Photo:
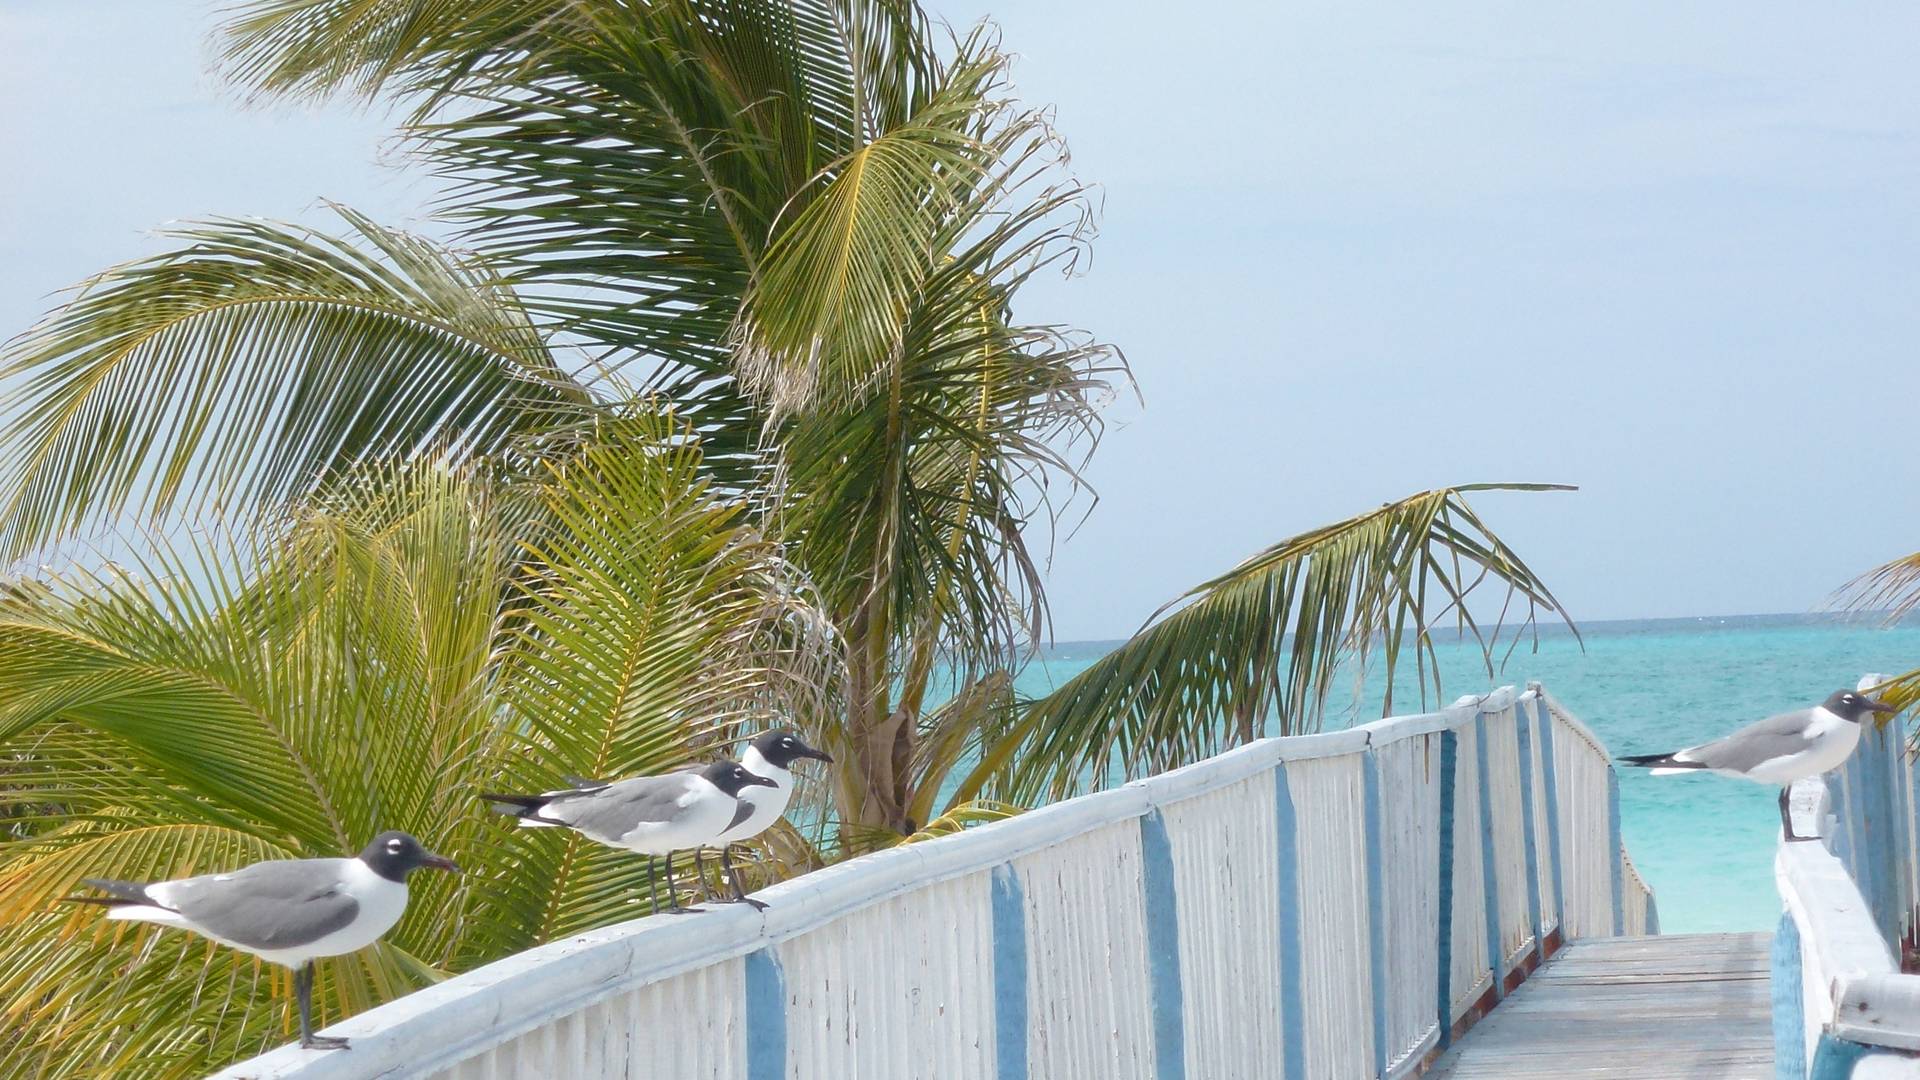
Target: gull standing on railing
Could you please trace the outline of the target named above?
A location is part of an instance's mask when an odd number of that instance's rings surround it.
[[[1777,715],[1748,725],[1719,740],[1663,754],[1624,756],[1619,760],[1630,765],[1651,768],[1655,776],[1703,770],[1781,787],[1779,806],[1786,841],[1819,839],[1795,834],[1789,811],[1789,789],[1795,781],[1824,773],[1844,763],[1858,744],[1862,721],[1868,714],[1898,712],[1894,706],[1851,690],[1836,691],[1820,705]]]
[[[373,943],[399,920],[408,902],[407,877],[421,866],[457,873],[454,862],[425,849],[413,836],[393,830],[379,835],[355,857],[265,861],[230,872],[152,883],[83,878],[83,884],[109,894],[105,897],[72,897],[73,902],[107,905],[107,919],[141,921],[187,929],[220,943],[293,969],[303,1049],[346,1049],[347,1039],[314,1035],[310,1022],[314,958],[349,954]]]
[[[831,764],[834,760],[830,755],[807,744],[792,732],[777,729],[766,732],[751,740],[740,761],[749,772],[773,782],[767,790],[752,786],[739,794],[740,803],[751,808],[750,812],[718,837],[721,862],[733,892],[732,902],[743,902],[763,910],[766,905],[747,896],[730,856],[731,844],[755,838],[780,820],[790,802],[796,785],[791,766],[800,758],[809,758]],[[696,850],[696,866],[700,856]]]
[[[721,761],[697,770],[634,778],[531,795],[481,794],[499,812],[517,818],[521,827],[565,827],[604,845],[665,859],[670,914],[700,911],[680,904],[673,876],[672,853],[714,845],[725,831],[751,814],[753,806],[737,796],[748,787],[774,787],[775,781],[754,775],[737,762]],[[648,891],[656,912],[660,911],[653,889],[654,860],[648,860]]]

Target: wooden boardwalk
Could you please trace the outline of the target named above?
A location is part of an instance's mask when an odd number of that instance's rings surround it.
[[[1755,933],[1592,939],[1571,944],[1548,962],[1461,1038],[1427,1075],[1438,1080],[1514,1080],[1518,1078],[1673,1080],[1765,1080],[1774,1076],[1769,993],[1769,934]]]

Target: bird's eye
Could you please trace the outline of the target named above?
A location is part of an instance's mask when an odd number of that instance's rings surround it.
[[[396,839],[394,840],[390,840],[387,846],[390,851],[396,852],[400,851],[403,845],[401,841]]]

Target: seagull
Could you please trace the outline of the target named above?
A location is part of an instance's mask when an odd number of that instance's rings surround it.
[[[717,838],[721,861],[733,890],[732,902],[743,902],[763,910],[765,905],[746,896],[730,856],[731,844],[758,836],[782,818],[796,786],[790,767],[804,757],[832,764],[831,755],[808,745],[792,732],[774,728],[751,740],[741,758],[741,764],[750,772],[771,782],[770,790],[744,789],[738,796],[741,803],[750,808],[747,816],[738,820]],[[700,858],[696,848],[696,865]]]
[[[146,884],[106,879],[83,879],[81,883],[109,895],[102,897],[72,897],[73,901],[107,906],[106,919],[142,921],[187,929],[212,940],[293,970],[301,1029],[300,1047],[311,1049],[347,1049],[347,1039],[314,1035],[311,1024],[311,998],[315,959],[352,953],[376,941],[400,919],[408,900],[407,875],[423,866],[458,873],[453,861],[428,851],[410,834],[389,830],[378,835],[356,857],[263,861],[235,871]]]
[[[1651,768],[1654,776],[1703,770],[1781,786],[1779,805],[1786,841],[1819,839],[1795,835],[1789,811],[1789,788],[1793,782],[1832,770],[1848,760],[1859,740],[1862,720],[1870,713],[1897,713],[1897,707],[1855,691],[1836,691],[1820,705],[1777,715],[1748,725],[1719,740],[1663,754],[1627,756],[1620,759],[1627,764]]]
[[[496,811],[515,817],[521,827],[567,827],[601,844],[652,856],[666,856],[670,914],[698,911],[681,905],[673,882],[671,853],[712,844],[730,827],[750,815],[753,806],[737,796],[744,788],[776,786],[773,780],[757,776],[735,761],[719,761],[698,770],[596,783],[533,795],[482,794]],[[654,867],[648,864],[650,898]]]

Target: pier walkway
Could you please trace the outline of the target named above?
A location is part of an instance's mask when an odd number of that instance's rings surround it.
[[[1435,1080],[1613,1080],[1758,1080],[1775,1076],[1769,988],[1769,933],[1680,935],[1592,939],[1572,944],[1534,972],[1525,983],[1463,1036],[1428,1075]]]

